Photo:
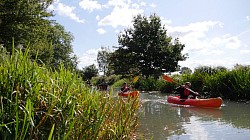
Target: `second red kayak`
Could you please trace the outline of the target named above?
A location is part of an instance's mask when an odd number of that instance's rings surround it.
[[[220,97],[216,98],[200,99],[180,99],[180,97],[178,96],[168,96],[167,102],[168,101],[170,103],[181,105],[188,105],[192,106],[207,107],[217,108],[221,107],[223,101],[222,100]]]
[[[134,97],[139,96],[139,91],[130,91],[126,92],[119,92],[118,94],[119,96],[128,97]]]

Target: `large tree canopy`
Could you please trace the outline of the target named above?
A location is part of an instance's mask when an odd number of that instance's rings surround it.
[[[70,33],[65,31],[63,26],[60,25],[54,21],[48,19],[52,16],[52,12],[48,12],[48,6],[52,4],[53,0],[0,0],[0,44],[3,44],[6,49],[11,52],[13,39],[14,39],[15,46],[21,46],[25,48],[29,47],[31,56],[35,58],[38,51],[38,59],[42,60],[42,62],[50,66],[55,68],[59,66],[58,63],[62,63],[66,66],[74,67],[75,69],[77,63],[76,58],[73,54],[73,51],[71,43],[73,39],[73,37]]]
[[[163,69],[167,72],[174,71],[178,68],[178,61],[182,61],[187,58],[187,54],[183,54],[181,53],[185,46],[185,45],[181,44],[178,39],[174,39],[172,42],[172,38],[167,36],[167,31],[161,23],[161,19],[154,14],[148,18],[144,16],[140,15],[134,17],[133,22],[133,28],[129,28],[124,30],[118,37],[119,46],[115,52],[110,56],[110,68],[113,69],[116,74],[141,74],[147,77],[152,76],[157,77],[161,75]]]
[[[45,10],[49,7],[48,6],[52,3],[52,0],[2,0],[0,3],[0,43],[5,45],[8,46],[7,49],[11,48],[10,44],[12,43],[12,38],[14,38],[16,43],[21,44],[26,44],[29,42],[34,43],[38,41],[48,32],[47,28],[49,27],[50,23],[51,22],[45,18],[49,17],[53,15]]]

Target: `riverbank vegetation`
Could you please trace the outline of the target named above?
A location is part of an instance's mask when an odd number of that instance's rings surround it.
[[[203,66],[196,68],[193,73],[185,74],[179,74],[170,76],[174,82],[172,83],[166,82],[161,76],[157,79],[152,77],[146,78],[141,77],[139,81],[136,83],[136,87],[142,90],[148,90],[146,91],[155,90],[160,91],[164,93],[168,93],[172,94],[175,93],[175,88],[178,86],[183,84],[188,81],[192,83],[192,89],[200,93],[204,97],[221,97],[224,99],[228,99],[237,101],[242,100],[250,100],[250,67],[248,66],[237,65],[231,70],[227,69],[224,67],[213,67]]]
[[[90,89],[77,74],[61,65],[57,71],[48,68],[43,64],[37,63],[37,59],[30,61],[28,49],[25,52],[12,50],[12,55],[10,55],[1,47],[0,68],[0,139],[58,139],[128,139],[132,137],[134,132],[138,125],[138,110],[140,103],[138,98],[125,100],[118,97],[113,97],[111,93],[102,92]]]
[[[237,100],[250,100],[250,67],[248,66],[237,65],[231,70],[229,70],[225,68],[221,67],[202,67],[196,68],[195,72],[192,74],[184,75],[180,77],[182,77],[182,81],[188,81],[192,82],[192,85],[194,89],[200,92],[206,96],[214,97],[218,97],[219,96],[226,99]]]

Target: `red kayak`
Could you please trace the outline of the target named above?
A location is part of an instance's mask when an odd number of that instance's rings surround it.
[[[221,107],[223,101],[222,100],[220,97],[216,98],[202,99],[180,99],[180,97],[178,96],[168,96],[167,102],[168,101],[170,103],[181,105],[188,105],[192,106],[207,107],[217,108]]]
[[[119,92],[118,95],[120,96],[127,97],[131,96],[129,97],[134,97],[139,96],[139,91],[130,91],[126,92]]]

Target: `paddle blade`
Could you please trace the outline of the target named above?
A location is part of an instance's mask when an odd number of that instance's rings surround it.
[[[137,82],[137,81],[139,78],[139,76],[137,76],[133,79],[133,83]]]
[[[173,79],[166,75],[163,75],[163,79],[166,81],[171,83],[174,82]]]

